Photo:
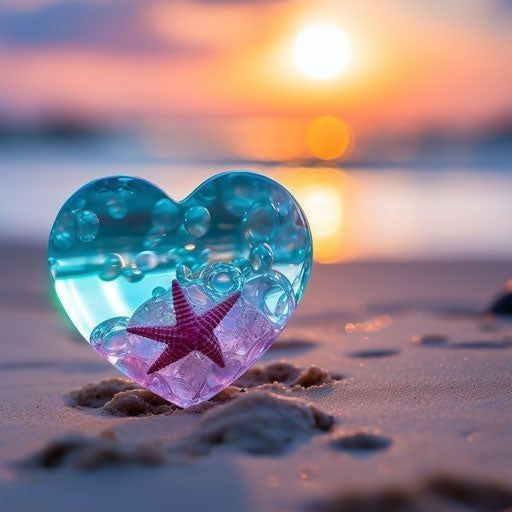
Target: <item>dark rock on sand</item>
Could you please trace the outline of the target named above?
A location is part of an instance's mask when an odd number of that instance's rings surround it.
[[[512,291],[507,290],[507,291],[495,299],[495,301],[491,305],[488,312],[495,315],[504,316],[512,316]]]

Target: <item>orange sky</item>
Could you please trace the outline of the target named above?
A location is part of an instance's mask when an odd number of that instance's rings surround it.
[[[93,2],[85,16],[80,10],[80,1],[69,3],[60,1],[32,2],[35,7],[19,10],[23,3],[6,3],[0,12],[0,80],[0,112],[27,117],[55,114],[76,115],[115,122],[178,116],[188,118],[231,116],[268,116],[295,117],[338,114],[358,130],[420,127],[429,125],[474,126],[512,113],[512,67],[509,60],[512,50],[511,9],[497,2],[451,0],[428,7],[425,2],[397,0],[347,2],[314,0],[250,1],[171,1],[149,0],[139,4],[131,2]],[[349,36],[353,50],[348,69],[338,77],[321,83],[300,75],[292,62],[292,41],[302,28],[319,20],[339,25]]]

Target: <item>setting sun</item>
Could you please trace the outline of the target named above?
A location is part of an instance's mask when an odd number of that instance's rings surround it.
[[[347,66],[350,59],[351,47],[349,40],[345,32],[337,26],[326,23],[317,23],[307,27],[300,32],[295,40],[294,51],[294,61],[296,66],[304,75],[317,80],[325,80],[339,75]]]

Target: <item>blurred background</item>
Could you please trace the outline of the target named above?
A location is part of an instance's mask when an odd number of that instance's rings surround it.
[[[44,244],[59,207],[76,188],[97,177],[121,173],[149,178],[176,198],[184,197],[208,176],[228,169],[249,169],[271,176],[289,188],[304,207],[313,229],[316,262],[327,263],[356,260],[509,259],[512,254],[512,3],[508,0],[394,0],[350,2],[339,0],[0,0],[0,245]]]

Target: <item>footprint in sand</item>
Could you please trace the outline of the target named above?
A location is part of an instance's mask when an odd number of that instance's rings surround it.
[[[158,445],[130,445],[119,442],[112,438],[100,437],[89,438],[78,435],[69,435],[50,442],[38,452],[21,463],[21,467],[28,469],[53,469],[65,467],[81,470],[91,470],[111,466],[136,465],[155,466],[164,462],[163,450]]]
[[[298,339],[277,340],[270,348],[267,353],[271,355],[277,352],[291,352],[295,353],[300,352],[311,350],[320,344],[316,341],[296,338]]]
[[[447,336],[440,334],[428,334],[421,336],[414,336],[412,339],[413,344],[420,346],[437,347],[449,349],[459,349],[482,350],[491,349],[489,350],[504,349],[512,348],[512,340],[480,340],[472,341],[450,342],[449,341]]]
[[[448,336],[440,333],[431,333],[420,336],[413,336],[411,340],[414,345],[430,347],[436,347],[445,345],[449,342]]]
[[[368,350],[363,350],[354,352],[347,354],[349,357],[356,358],[370,359],[373,358],[382,358],[397,355],[401,352],[399,349],[372,349]]]
[[[43,370],[50,369],[67,373],[97,373],[105,371],[105,364],[101,362],[82,362],[84,361],[68,362],[42,361],[22,361],[18,362],[10,362],[0,363],[0,371],[35,370]]]
[[[512,488],[502,483],[484,479],[470,478],[454,475],[435,474],[430,477],[420,481],[402,485],[396,484],[376,490],[363,488],[347,489],[346,484],[342,481],[339,491],[335,491],[331,497],[319,503],[312,503],[310,509],[321,512],[337,512],[341,511],[360,512],[387,512],[391,511],[424,512],[430,511],[457,512],[463,511],[472,512],[509,510],[512,505]]]
[[[340,451],[347,452],[353,455],[368,455],[388,448],[392,443],[391,439],[382,435],[379,431],[374,431],[367,429],[361,429],[352,431],[339,433],[333,436],[330,441],[330,444],[335,450]]]
[[[117,465],[141,465],[152,466],[172,461],[176,457],[185,457],[188,461],[191,456],[207,455],[212,449],[223,446],[246,453],[265,455],[278,454],[288,450],[302,442],[306,442],[314,435],[325,434],[331,430],[335,422],[333,417],[303,400],[281,396],[271,392],[261,391],[242,394],[235,399],[203,414],[186,436],[173,443],[129,444],[118,441],[114,431],[109,430],[102,436],[88,438],[76,435],[66,436],[49,443],[39,451],[21,463],[21,467],[28,469],[38,469],[71,468],[79,470],[88,470]]]
[[[456,349],[469,349],[484,350],[489,349],[493,350],[500,349],[507,349],[512,347],[512,340],[493,340],[489,341],[473,341],[457,342],[449,344],[447,348]]]

